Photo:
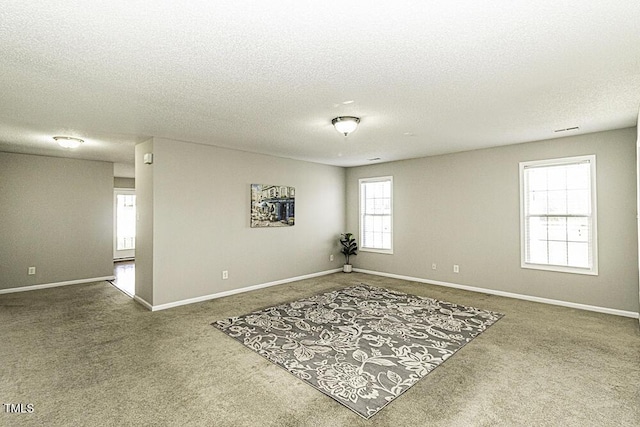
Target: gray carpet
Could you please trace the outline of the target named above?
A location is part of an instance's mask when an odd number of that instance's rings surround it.
[[[151,313],[106,282],[0,295],[0,403],[34,403],[33,414],[11,414],[0,411],[0,426],[174,426],[259,427],[538,426],[584,427],[589,426],[637,427],[640,423],[640,339],[639,320],[358,273],[338,273]],[[505,317],[470,342],[426,377],[368,421],[288,373],[210,326],[212,320],[236,316],[266,307],[364,283],[404,292],[505,313]]]
[[[502,314],[377,287],[361,285],[325,293],[214,322],[214,326],[246,346],[355,412],[367,420],[429,373],[475,337],[501,318]]]

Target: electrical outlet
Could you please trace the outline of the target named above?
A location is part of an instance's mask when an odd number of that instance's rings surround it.
[[[332,253],[329,257],[329,260],[330,262],[334,261],[334,256]]]
[[[455,264],[454,266],[453,264],[453,272],[455,273],[459,273],[459,265]]]
[[[29,267],[28,270],[28,275],[35,275],[36,273],[36,267]]]
[[[436,263],[432,263],[432,267],[431,265],[432,270],[436,270],[437,268],[437,267]]]
[[[225,280],[229,278],[229,274],[227,270],[223,270],[225,271],[222,271],[222,279]]]

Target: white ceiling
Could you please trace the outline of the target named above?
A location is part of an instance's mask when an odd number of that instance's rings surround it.
[[[195,1],[183,2],[126,0],[94,1],[3,1],[0,14],[0,150],[110,161],[132,165],[135,143],[156,136],[341,166],[369,164],[370,157],[388,161],[628,127],[636,124],[640,95],[640,2],[636,0],[601,0],[385,1]],[[361,117],[360,129],[346,139],[332,128],[331,119],[342,114]],[[76,150],[60,149],[50,138],[55,135],[79,136],[87,142]],[[554,133],[555,129],[579,126],[577,131]]]

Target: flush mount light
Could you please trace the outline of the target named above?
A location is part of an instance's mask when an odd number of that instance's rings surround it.
[[[54,136],[53,138],[61,147],[66,148],[76,148],[80,146],[84,141],[84,140],[76,138],[64,136]]]
[[[359,118],[351,116],[343,116],[341,117],[337,117],[332,120],[332,123],[337,131],[343,134],[345,137],[356,130],[360,120]]]

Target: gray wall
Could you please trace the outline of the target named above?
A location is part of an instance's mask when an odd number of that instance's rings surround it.
[[[152,191],[153,220],[153,300],[148,302],[157,305],[339,268],[343,262],[338,246],[338,238],[345,226],[345,170],[340,168],[183,142],[154,138],[153,143],[154,162],[152,175],[153,189],[146,188],[146,192]],[[296,226],[281,228],[249,228],[250,187],[252,183],[289,185],[296,187]],[[139,162],[145,150],[138,148],[136,152],[136,181],[138,198],[144,197]],[[139,264],[150,260],[143,255],[143,245],[138,245],[136,255],[136,274]],[[221,280],[221,270],[229,270],[229,280]],[[329,262],[329,254],[335,254],[335,261]]]
[[[135,146],[136,215],[137,219],[136,226],[136,249],[135,256],[136,260],[135,277],[135,295],[151,305],[153,301],[153,221],[154,215],[153,196],[154,188],[153,183],[154,165],[146,165],[143,161],[144,153],[153,153],[153,139]]]
[[[639,111],[638,116],[636,124],[636,167],[637,165],[636,174],[636,178],[637,194],[636,192],[637,208],[638,214],[640,214],[640,110]],[[640,231],[639,229],[638,240],[638,247],[640,251]],[[640,229],[640,215],[637,218],[637,224]],[[640,272],[640,255],[638,260],[639,274]],[[639,299],[640,297],[640,286],[639,288]],[[640,321],[640,315],[638,320]],[[640,300],[639,303],[640,306]]]
[[[349,231],[358,233],[358,178],[392,175],[394,179],[394,255],[386,255],[361,252],[353,261],[354,267],[364,269],[589,305],[638,312],[638,268],[636,202],[635,128],[619,130],[454,154],[347,169],[347,223]],[[524,269],[520,268],[519,181],[518,162],[579,155],[596,154],[597,174],[599,276],[591,276]],[[460,264],[460,274],[452,273],[453,264]],[[437,263],[437,270],[431,270],[431,263]]]
[[[113,242],[113,163],[8,153],[0,153],[0,289],[113,276]],[[36,266],[36,275],[26,275],[30,266]]]
[[[135,187],[135,179],[133,178],[115,177],[113,178],[114,184],[114,188],[130,189],[134,189]]]

